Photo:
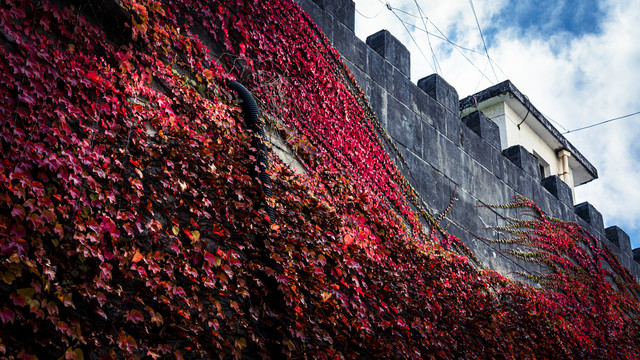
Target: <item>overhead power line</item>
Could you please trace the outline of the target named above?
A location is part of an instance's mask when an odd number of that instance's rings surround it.
[[[611,119],[610,119],[590,125],[583,127],[567,131],[562,134],[566,134],[576,132],[582,130],[587,129],[605,124],[611,122],[615,121],[634,116],[640,114],[640,111],[632,113]]]
[[[424,32],[425,32],[429,35],[441,40],[447,42],[451,45],[460,49],[463,50],[475,53],[482,55],[484,55],[484,53],[477,50],[465,47],[458,44],[442,36],[429,31],[425,31],[425,29],[410,23],[407,23],[407,25],[412,27],[417,30]],[[431,22],[429,18],[426,18],[427,21]]]
[[[425,28],[427,39],[428,44],[431,51],[436,70],[436,74],[437,73],[442,75],[442,70],[440,66],[439,65],[436,55],[431,42],[427,24],[425,20],[426,17],[427,18],[422,9],[418,3],[417,0],[413,0],[416,6],[421,17],[422,22]]]
[[[477,65],[462,52],[458,45],[449,39],[437,26],[433,21],[426,17],[422,17],[427,20],[426,21],[430,22],[442,37],[446,41],[452,45],[453,45],[456,50],[476,69],[489,83],[494,84],[493,80],[490,79],[483,71],[479,69]],[[408,32],[407,24],[416,27],[414,25],[406,23],[396,12],[396,11],[404,13],[412,17],[417,18],[421,18],[420,16],[416,16],[401,9],[393,7],[388,2],[384,2],[381,0],[377,0],[381,3],[386,5],[386,6],[396,17],[403,25],[403,26]],[[427,32],[427,29],[423,29],[423,31]],[[421,48],[418,46],[419,50]]]
[[[384,10],[384,8],[380,9],[380,10],[377,14],[373,16],[369,16],[365,15],[362,13],[356,8],[355,10],[358,14],[367,19],[373,19],[378,17]]]
[[[477,50],[462,46],[446,37],[441,35],[436,34],[427,30],[425,24],[425,28],[419,27],[408,22],[407,25],[412,27],[427,34],[427,36],[432,36],[441,40],[447,42],[454,47],[458,48],[459,50],[463,50],[483,55],[487,54]],[[509,77],[496,61],[489,57],[489,60],[492,66],[496,66],[505,78],[510,78]],[[443,34],[431,19],[425,16],[423,19],[430,23],[442,34]],[[417,16],[404,11],[400,11],[412,17],[417,18],[421,18],[421,16]],[[393,8],[399,11],[399,9]],[[495,76],[495,70],[494,73]]]
[[[569,129],[568,129],[562,125],[562,124],[555,120],[545,113],[540,113],[547,119],[561,128],[565,131],[569,131]]]
[[[419,45],[407,27],[404,21],[396,14],[394,10],[390,5],[388,2],[386,5],[389,10],[398,18],[409,35],[413,43],[414,43],[425,60],[431,66],[433,70],[437,73],[437,70],[435,65],[430,63],[429,61]]]
[[[469,0],[470,5],[477,25],[482,41],[486,55],[497,82],[499,81],[490,57],[488,51],[484,37],[481,27],[479,23],[478,19],[473,2],[472,0]]]

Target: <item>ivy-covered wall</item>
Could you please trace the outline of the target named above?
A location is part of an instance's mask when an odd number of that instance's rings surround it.
[[[298,0],[299,4],[317,23],[336,47],[369,101],[376,115],[404,158],[396,160],[407,179],[417,190],[430,208],[436,213],[446,209],[455,192],[456,203],[446,217],[450,224],[449,231],[462,239],[486,266],[505,274],[521,271],[536,273],[542,269],[535,264],[519,261],[503,254],[513,246],[480,240],[484,238],[495,239],[502,236],[489,227],[501,224],[501,214],[481,206],[489,204],[504,204],[517,194],[533,200],[549,215],[568,221],[577,222],[612,249],[622,264],[629,269],[636,279],[640,281],[640,264],[634,259],[628,235],[616,225],[605,229],[601,214],[589,203],[574,205],[569,189],[555,176],[545,179],[540,179],[537,160],[522,147],[514,147],[501,152],[498,130],[489,119],[478,113],[461,120],[456,90],[436,74],[426,77],[413,84],[410,79],[410,54],[404,46],[386,30],[373,34],[364,42],[354,35],[354,9],[352,0],[327,1],[317,0]],[[523,96],[506,81],[505,90],[515,91]]]
[[[314,22],[292,1],[119,0],[67,1],[1,0],[0,5],[0,347],[0,357],[21,359],[228,358],[635,358],[639,352],[638,285],[611,253],[578,225],[547,218],[534,203],[520,198],[496,211],[526,210],[531,216],[506,222],[501,230],[523,249],[510,255],[546,266],[546,273],[529,279],[537,288],[510,280],[493,271],[480,269],[465,245],[442,226],[444,218],[429,212],[389,155],[393,145],[341,58]],[[256,162],[260,140],[245,122],[239,98],[229,88],[229,80],[238,80],[253,92],[266,126],[284,140],[306,172],[298,174],[270,154],[271,197],[265,197]],[[273,207],[274,217],[267,216],[266,205]]]

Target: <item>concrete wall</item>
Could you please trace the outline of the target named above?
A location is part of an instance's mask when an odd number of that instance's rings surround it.
[[[339,52],[367,97],[379,120],[402,153],[409,166],[402,171],[434,212],[445,210],[454,191],[457,199],[452,210],[447,217],[450,232],[461,238],[485,265],[509,276],[515,271],[536,272],[541,270],[538,265],[505,256],[500,251],[513,246],[481,240],[480,238],[500,239],[503,235],[486,228],[495,225],[501,225],[501,216],[491,209],[477,206],[489,204],[507,204],[517,193],[533,200],[549,215],[569,221],[577,222],[614,250],[622,262],[640,282],[640,263],[634,260],[628,236],[620,228],[612,227],[605,230],[600,213],[587,202],[574,206],[571,189],[556,176],[540,179],[537,159],[523,147],[515,146],[501,151],[501,134],[496,125],[485,116],[476,112],[460,120],[457,91],[437,75],[431,75],[413,84],[410,79],[409,66],[410,62],[408,50],[388,32],[382,31],[370,36],[365,43],[354,35],[354,8],[352,0],[297,0],[300,5],[320,26]]]
[[[528,121],[536,121],[533,116],[528,116],[524,119],[513,109],[506,102],[502,102],[493,106],[487,111],[482,112],[499,125],[501,136],[501,142],[503,149],[518,144],[523,146],[537,158],[539,162],[545,165],[545,173],[543,177],[554,175],[560,175],[564,173],[561,159],[556,155],[556,151],[548,145],[540,135],[536,133],[528,123]],[[573,181],[571,172],[569,172],[567,180],[568,185],[573,188]]]

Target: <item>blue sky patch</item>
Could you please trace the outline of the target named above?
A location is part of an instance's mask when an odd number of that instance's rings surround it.
[[[601,32],[601,20],[605,13],[602,7],[597,0],[552,0],[526,1],[510,0],[494,19],[498,22],[486,25],[488,38],[495,34],[497,30],[507,27],[516,29],[525,37],[547,38],[554,35],[563,34],[573,38]]]

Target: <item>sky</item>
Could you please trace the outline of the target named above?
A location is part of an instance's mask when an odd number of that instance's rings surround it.
[[[381,29],[387,29],[411,51],[411,77],[414,81],[436,72],[455,87],[462,99],[508,78],[549,119],[560,132],[564,132],[640,111],[640,1],[628,0],[356,0],[356,33],[362,40]],[[598,170],[599,178],[575,189],[575,204],[587,201],[603,214],[605,227],[617,225],[630,235],[633,249],[640,246],[640,114],[579,131],[571,132],[564,135]]]

